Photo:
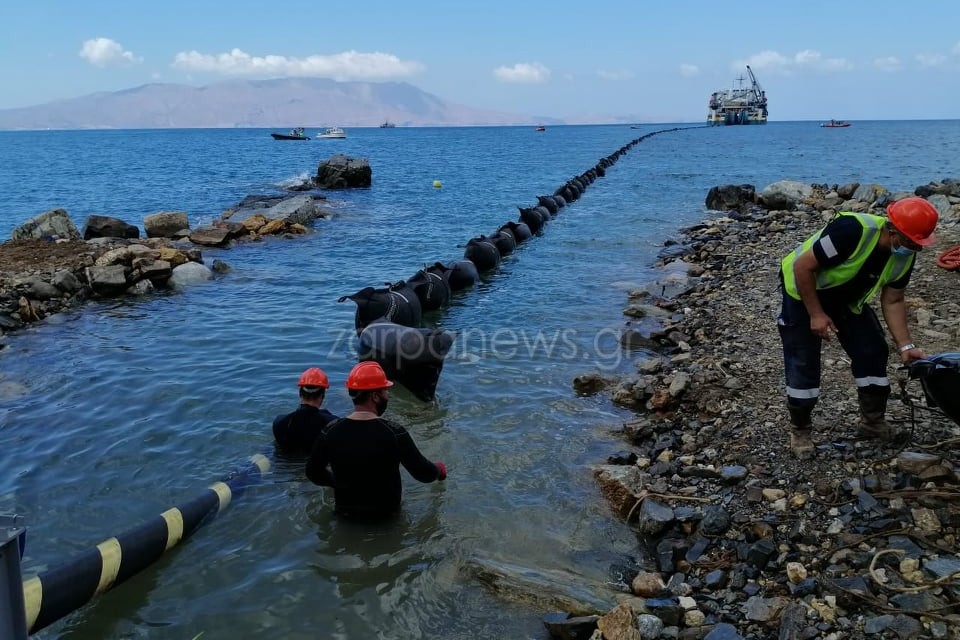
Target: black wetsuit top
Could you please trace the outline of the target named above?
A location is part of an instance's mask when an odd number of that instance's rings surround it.
[[[283,415],[277,416],[273,422],[273,433],[279,450],[285,454],[289,454],[307,456],[312,451],[314,443],[324,427],[331,422],[336,420],[337,416],[324,409],[305,404],[301,404],[295,411]]]
[[[315,484],[334,487],[336,511],[343,515],[364,519],[378,519],[398,511],[401,502],[402,484],[399,466],[403,466],[418,481],[428,483],[439,479],[440,471],[436,465],[424,457],[405,428],[384,419],[360,420],[343,418],[326,426],[317,440],[306,466],[306,475]]]

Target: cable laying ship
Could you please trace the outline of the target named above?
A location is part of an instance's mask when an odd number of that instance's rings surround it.
[[[766,124],[768,115],[767,104],[767,97],[757,81],[749,65],[745,66],[749,75],[750,87],[745,86],[746,79],[741,74],[736,80],[738,84],[735,88],[713,92],[710,97],[707,123],[711,125],[735,125]]]

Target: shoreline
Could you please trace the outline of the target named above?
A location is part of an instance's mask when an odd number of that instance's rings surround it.
[[[589,376],[574,383],[579,393],[607,391],[615,404],[633,409],[637,415],[615,431],[632,447],[632,455],[592,469],[603,494],[613,510],[634,527],[647,558],[619,598],[621,604],[593,622],[608,637],[639,637],[629,632],[641,628],[641,637],[721,638],[758,637],[803,638],[863,638],[894,631],[901,637],[953,637],[960,625],[960,577],[941,572],[960,569],[956,543],[960,519],[957,426],[948,418],[919,410],[912,440],[902,448],[854,439],[859,414],[848,360],[836,341],[823,346],[822,397],[813,417],[817,456],[811,461],[795,461],[789,453],[780,342],[775,325],[780,303],[777,277],[780,259],[839,210],[883,212],[872,203],[837,197],[838,186],[812,185],[810,195],[798,200],[796,208],[764,209],[741,199],[736,208],[684,230],[679,245],[668,245],[655,268],[686,261],[688,280],[663,280],[682,290],[672,299],[635,291],[625,312],[638,318],[663,308],[670,313],[659,332],[637,338],[628,327],[624,343],[644,347],[635,374],[611,381]],[[951,216],[941,215],[936,244],[922,253],[906,293],[912,336],[928,355],[955,350],[960,342],[960,275],[936,267],[936,255],[960,241],[958,206],[951,203]],[[888,365],[893,392],[887,416],[910,428],[910,408],[901,401],[894,356]],[[905,382],[906,401],[926,407],[919,381]],[[546,627],[559,638],[556,615]],[[838,188],[852,194],[857,185]],[[882,197],[883,188],[867,190]]]

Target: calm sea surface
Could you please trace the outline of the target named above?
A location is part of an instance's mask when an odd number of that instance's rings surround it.
[[[637,556],[635,535],[600,500],[588,467],[623,445],[607,431],[628,415],[602,398],[580,398],[571,392],[571,378],[588,371],[630,371],[631,355],[616,348],[626,290],[656,278],[648,269],[664,239],[705,216],[704,199],[711,186],[728,183],[764,185],[786,178],[809,182],[877,182],[897,191],[960,174],[960,121],[858,122],[848,129],[820,129],[816,123],[772,123],[765,127],[699,128],[656,135],[638,145],[478,287],[458,295],[450,308],[425,319],[459,335],[431,406],[398,390],[387,415],[407,426],[426,455],[449,465],[446,484],[420,485],[407,476],[402,520],[382,528],[351,528],[331,517],[332,494],[305,481],[299,465],[281,464],[213,521],[141,574],[39,634],[40,638],[204,638],[544,638],[540,607],[506,603],[476,581],[469,568],[497,562],[536,572],[564,571],[611,603],[610,566]],[[234,267],[231,273],[182,293],[95,304],[10,337],[0,355],[0,513],[22,513],[29,527],[23,574],[32,576],[195,495],[254,452],[271,451],[270,421],[297,404],[295,379],[308,366],[322,366],[334,381],[327,404],[336,413],[349,411],[343,380],[354,362],[353,303],[337,304],[338,296],[412,275],[423,264],[460,258],[465,241],[517,217],[517,204],[528,205],[639,135],[668,127],[654,124],[641,130],[620,126],[567,126],[536,133],[530,127],[348,129],[348,140],[273,141],[266,130],[213,130],[0,132],[0,238],[40,211],[63,206],[81,229],[88,214],[113,215],[142,227],[143,216],[161,210],[185,210],[194,225],[210,221],[250,193],[276,193],[282,184],[309,173],[336,151],[369,158],[375,182],[370,190],[328,194],[339,214],[306,237],[203,252],[207,263],[218,257]]]

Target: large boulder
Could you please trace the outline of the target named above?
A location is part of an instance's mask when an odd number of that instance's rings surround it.
[[[83,236],[84,240],[103,237],[112,238],[139,239],[140,233],[137,227],[115,217],[96,215],[90,215],[87,219],[84,230]]]
[[[144,217],[144,229],[148,237],[166,237],[171,238],[179,236],[181,231],[189,229],[189,221],[186,213],[181,211],[162,211]]]
[[[368,160],[364,158],[354,158],[345,156],[341,154],[337,154],[319,164],[315,182],[317,187],[323,189],[337,189],[363,187],[370,187],[372,183],[372,171]]]
[[[767,210],[792,210],[813,192],[811,185],[791,180],[782,180],[771,184],[764,188],[760,195],[760,199]]]
[[[733,210],[745,212],[756,203],[755,186],[747,184],[741,185],[724,185],[712,187],[708,193],[705,204],[708,210],[726,211]]]
[[[40,239],[49,238],[80,239],[81,235],[65,210],[58,208],[39,214],[13,230],[11,240]]]

